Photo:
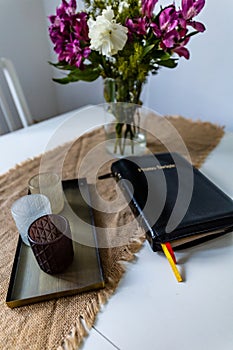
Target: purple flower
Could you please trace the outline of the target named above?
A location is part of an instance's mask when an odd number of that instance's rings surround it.
[[[182,37],[179,31],[178,31],[174,29],[174,30],[167,32],[164,36],[162,40],[160,45],[162,49],[166,51],[168,49],[169,49],[173,52],[177,53],[180,56],[182,56],[186,58],[187,59],[189,59],[190,55],[188,49],[184,47],[188,42],[190,38],[191,37]]]
[[[54,49],[58,56],[58,61],[64,61],[79,68],[82,68],[83,60],[88,57],[91,51],[89,47],[89,43],[87,19],[87,14],[83,12],[76,14],[76,1],[72,0],[68,3],[66,0],[62,0],[62,4],[57,8],[55,15],[49,17],[51,24],[49,28],[49,34],[51,39],[54,44]]]
[[[182,13],[185,20],[190,20],[197,15],[198,15],[204,6],[205,4],[205,0],[182,0]]]
[[[142,0],[142,14],[148,17],[149,18],[151,18],[153,14],[153,11],[155,6],[158,1],[159,0]]]
[[[184,45],[179,45],[181,46],[176,46],[178,47],[174,48],[173,52],[177,53],[181,58],[182,56],[187,59],[191,58],[190,57],[190,54],[187,48],[184,47]]]
[[[180,26],[180,11],[177,12],[174,5],[171,5],[161,11],[155,22],[151,23],[151,26],[156,37],[160,39],[160,46],[164,51],[169,50],[176,53],[180,56],[182,56],[189,60],[189,50],[185,46],[188,42],[190,38],[186,37],[187,29]]]
[[[66,0],[62,0],[62,4],[57,8],[57,15],[60,16],[66,13],[68,16],[74,14],[75,14],[76,8],[77,8],[76,1],[77,0],[70,0],[69,4]]]
[[[75,18],[73,26],[74,28],[74,34],[76,38],[82,41],[88,42],[89,40],[88,31],[89,31],[87,23],[87,14],[84,12],[80,12],[82,13],[77,14]]]
[[[146,35],[148,26],[147,18],[145,17],[141,17],[143,18],[135,18],[134,20],[130,19],[127,19],[125,24],[128,29],[128,35],[131,40],[132,38],[132,34],[135,33],[139,35]]]
[[[173,48],[178,39],[179,35],[176,29],[176,28],[178,24],[178,16],[174,5],[172,5],[168,7],[161,11],[158,17],[155,22],[151,23],[151,26],[156,37],[161,39],[161,43],[160,44],[161,48],[165,50],[168,49]]]
[[[161,47],[165,50],[169,48],[173,48],[178,40],[178,32],[176,30],[172,30],[172,31],[167,32],[164,36],[161,43]]]
[[[64,60],[71,65],[73,65],[81,69],[82,69],[83,62],[83,58],[87,58],[89,56],[90,52],[91,51],[89,47],[84,47],[83,49],[80,45],[80,41],[75,39],[74,41],[67,44],[64,51],[62,52],[60,57]]]
[[[199,14],[205,4],[205,0],[182,0],[182,8],[180,12],[180,25],[184,28],[186,28],[186,24],[191,26],[199,32],[203,32],[205,31],[205,27],[202,23],[198,22],[192,20],[195,16]]]
[[[177,26],[178,22],[178,18],[176,10],[174,5],[171,5],[160,12],[158,20],[158,23],[153,22],[151,25],[151,26],[153,29],[154,34],[158,37],[162,37],[167,33],[171,31]]]
[[[189,51],[188,50],[185,46],[189,41],[190,39],[190,37],[185,37],[187,38],[182,39],[178,37],[177,40],[177,42],[172,50],[172,51],[176,53],[181,57],[183,56],[184,58],[189,59],[190,55]]]
[[[71,0],[69,4],[64,0],[62,0],[62,4],[56,9],[56,15],[49,16],[49,19],[51,23],[51,25],[49,28],[49,32],[52,42],[55,43],[58,38],[69,36],[73,22],[75,18],[76,2],[75,0]]]

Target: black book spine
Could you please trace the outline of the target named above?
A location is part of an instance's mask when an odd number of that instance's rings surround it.
[[[156,251],[161,250],[159,242],[156,245],[156,241],[158,241],[158,236],[155,233],[145,216],[142,209],[141,209],[127,184],[127,180],[123,179],[120,173],[116,171],[114,171],[114,177],[116,180],[129,205],[133,213],[139,224],[145,232],[146,234],[146,238],[150,245],[153,251]]]

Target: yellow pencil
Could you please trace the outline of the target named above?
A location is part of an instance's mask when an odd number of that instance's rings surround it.
[[[182,277],[179,272],[171,255],[166,245],[166,244],[161,243],[161,246],[166,257],[171,267],[178,282],[182,282]]]

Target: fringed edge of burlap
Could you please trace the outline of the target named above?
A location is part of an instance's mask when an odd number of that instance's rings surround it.
[[[82,345],[84,338],[88,336],[89,331],[94,324],[97,315],[103,305],[108,301],[109,297],[113,294],[117,287],[122,277],[126,270],[126,262],[132,261],[136,258],[136,254],[140,249],[145,240],[145,236],[143,235],[137,238],[130,241],[128,245],[124,247],[122,254],[116,262],[114,268],[105,280],[106,284],[103,290],[99,290],[97,294],[98,298],[94,299],[86,305],[86,308],[77,320],[73,326],[69,334],[62,339],[62,344],[56,350],[77,350]]]
[[[187,118],[180,115],[175,115],[169,116],[171,115],[165,115],[164,117],[168,118],[171,122],[177,119],[187,121],[194,125],[199,125],[197,124],[206,125],[216,129],[217,131],[215,136],[215,140],[210,143],[209,144],[205,149],[200,152],[200,155],[195,155],[195,163],[192,158],[191,156],[192,163],[195,167],[200,168],[203,164],[207,157],[211,152],[213,149],[217,147],[225,133],[225,126],[207,121],[199,119],[194,120],[191,118]]]
[[[30,161],[33,162],[40,162],[41,158],[43,157],[45,153],[41,152],[43,153],[37,154],[39,155],[29,157],[26,159],[22,161],[21,161],[6,171],[5,173],[1,174],[0,175],[0,180],[7,175],[11,175],[13,172],[18,170],[22,168],[27,165]],[[74,141],[70,141],[68,142],[67,142],[50,150],[46,151],[46,153],[47,155],[54,154],[54,152],[58,152],[60,149],[61,151],[68,148]]]

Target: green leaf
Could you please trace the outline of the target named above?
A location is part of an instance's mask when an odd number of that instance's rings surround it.
[[[73,76],[71,77],[75,79],[75,81],[83,80],[81,81],[91,82],[95,80],[100,76],[101,70],[99,67],[95,67],[92,65],[87,65],[83,70],[77,69],[69,74]]]
[[[169,68],[174,68],[176,67],[178,63],[176,59],[169,59],[165,60],[162,60],[157,62],[158,65],[163,66]]]
[[[194,31],[186,35],[186,37],[190,37],[195,35],[200,33],[198,32],[200,31]]]
[[[58,63],[47,62],[51,65],[61,70],[68,70],[70,71],[78,69],[76,68],[78,67],[72,66],[70,65],[65,62],[56,62]]]
[[[152,45],[146,46],[144,50],[143,49],[142,57],[146,56],[154,47],[155,46],[153,43]]]
[[[96,67],[92,65],[88,65],[82,70],[81,70],[76,67],[70,71],[70,72],[66,77],[62,78],[54,78],[53,81],[54,81],[61,84],[67,84],[71,82],[83,81],[90,82],[94,81],[95,80],[100,76],[101,70],[99,67]],[[63,69],[65,68],[60,68]]]
[[[63,78],[53,78],[52,80],[55,82],[62,84],[66,84],[70,83],[70,79],[67,77]]]
[[[153,53],[153,57],[155,58],[159,58],[161,60],[166,60],[170,59],[170,55],[171,56],[168,52],[164,52],[163,50],[154,50]]]

